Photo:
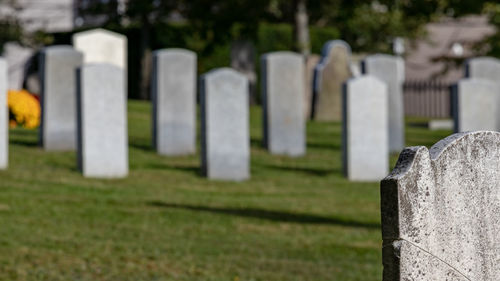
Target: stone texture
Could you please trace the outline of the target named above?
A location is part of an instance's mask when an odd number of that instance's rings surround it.
[[[236,71],[228,68],[224,68],[211,71],[201,77],[200,100],[202,126],[201,131],[202,143],[201,147],[202,171],[209,179],[232,180],[244,180],[250,178],[249,163],[250,152],[249,125],[249,111],[248,80],[242,75]]]
[[[389,156],[388,141],[388,101],[387,86],[380,80],[372,76],[365,75],[348,80],[345,85],[343,95],[343,128],[342,132],[343,156],[343,165],[344,173],[349,180],[358,181],[380,181],[388,172],[388,160]]]
[[[465,76],[468,78],[477,78],[489,80],[498,83],[500,75],[500,60],[492,57],[479,57],[471,59],[466,62],[466,71]]]
[[[416,280],[421,281],[448,280],[473,281],[497,281],[500,275],[500,187],[500,134],[496,132],[480,131],[455,134],[440,141],[429,150],[424,146],[407,148],[401,154],[395,168],[390,175],[381,182],[381,202],[383,247],[384,281]]]
[[[95,63],[106,63],[114,65],[126,70],[127,68],[127,38],[123,35],[103,29],[99,28],[81,32],[75,33],[72,39],[74,48],[84,54],[84,64]]]
[[[0,57],[0,169],[6,169],[8,166],[8,147],[9,141],[8,132],[9,116],[7,104],[7,91],[8,81],[7,68],[8,68],[6,60]]]
[[[305,119],[310,119],[311,117],[313,97],[314,79],[314,72],[315,68],[320,61],[321,57],[315,54],[310,54],[312,55],[307,56],[305,64],[305,80],[304,103],[304,115]]]
[[[460,132],[482,130],[496,130],[500,129],[500,112],[499,108],[500,104],[500,96],[498,84],[484,79],[461,79],[452,89],[452,108],[454,123],[454,128],[455,132]]]
[[[195,153],[196,147],[196,84],[197,62],[196,54],[190,51],[181,49],[166,49],[157,51],[153,55],[152,97],[153,111],[153,145],[159,154],[166,155],[182,155]]]
[[[328,41],[323,47],[322,52],[322,57],[320,63],[315,67],[314,82],[313,107],[312,116],[314,120],[325,121],[340,121],[342,112],[342,86],[344,82],[352,76],[350,69],[350,62],[351,50],[349,45],[345,42],[341,40]]]
[[[66,151],[76,150],[76,69],[81,66],[83,61],[83,55],[69,46],[52,46],[43,49],[40,55],[40,77],[42,82],[41,93],[41,107],[42,111],[41,122],[39,133],[39,142],[44,149],[50,151]]]
[[[90,64],[80,67],[78,75],[78,95],[77,99],[78,123],[78,157],[79,167],[85,177],[106,178],[112,178],[125,177],[128,173],[128,147],[127,124],[127,103],[123,77],[123,70],[116,66],[108,64]]]
[[[262,81],[263,125],[264,146],[273,154],[283,154],[291,156],[300,156],[304,154],[306,149],[305,130],[305,121],[303,117],[303,111],[304,67],[304,63],[303,56],[299,54],[290,52],[276,52],[265,54],[262,58]]]
[[[399,152],[404,148],[405,142],[404,106],[403,101],[403,85],[405,77],[405,69],[404,60],[400,57],[382,54],[377,54],[366,57],[362,63],[362,73],[372,75],[385,82],[388,88],[388,97],[389,103],[388,107],[389,127],[389,150],[392,152]]]

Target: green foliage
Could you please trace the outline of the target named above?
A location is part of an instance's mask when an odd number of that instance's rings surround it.
[[[488,55],[498,57],[500,58],[500,3],[491,2],[484,5],[484,11],[489,17],[489,23],[494,26],[498,30],[495,33],[487,38],[478,46],[480,50],[485,50]]]
[[[340,34],[339,30],[333,27],[324,27],[310,26],[309,30],[310,34],[311,48],[312,53],[321,54],[321,51],[323,46],[327,41],[336,39],[340,39]]]
[[[15,19],[8,17],[0,19],[0,53],[3,52],[3,45],[8,42],[11,41],[19,41],[21,37],[22,33],[22,31],[19,25]]]
[[[293,30],[291,25],[287,24],[280,24],[260,23],[259,26],[257,38],[257,48],[260,53],[265,53],[275,51],[288,50],[292,49],[293,43]]]

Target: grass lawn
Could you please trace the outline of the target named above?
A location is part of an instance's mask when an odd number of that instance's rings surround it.
[[[199,175],[200,156],[180,157],[163,157],[156,155],[150,146],[150,103],[129,101],[130,173],[128,179],[112,180],[84,179],[77,170],[75,153],[47,153],[37,147],[37,131],[18,129],[10,130],[10,168],[0,173],[0,280],[232,280],[315,280],[366,281],[382,279],[379,193],[379,183],[352,183],[343,178],[341,171],[341,132],[339,123],[308,123],[308,156],[296,159],[269,155],[261,146],[261,119],[259,107],[251,109],[251,180],[241,183],[209,181]],[[451,133],[447,131],[431,132],[424,128],[407,127],[407,145],[430,145]],[[395,163],[397,155],[392,155],[391,166]]]

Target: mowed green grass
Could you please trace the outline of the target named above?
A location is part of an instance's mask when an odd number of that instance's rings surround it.
[[[145,102],[129,101],[130,176],[126,179],[112,180],[86,179],[77,170],[75,153],[47,153],[37,147],[37,131],[18,129],[10,130],[10,168],[0,173],[0,280],[287,280],[358,280],[362,281],[381,280],[382,269],[379,194],[379,183],[353,183],[343,178],[341,170],[341,131],[339,123],[308,123],[308,152],[306,157],[292,158],[269,155],[261,146],[261,111],[256,107],[251,109],[251,180],[242,183],[209,181],[199,175],[200,160],[198,155],[186,157],[164,157],[156,155],[150,146],[150,105]],[[408,127],[407,134],[408,145],[431,145],[451,132],[430,132],[423,128]],[[391,166],[395,163],[397,155],[392,155]]]

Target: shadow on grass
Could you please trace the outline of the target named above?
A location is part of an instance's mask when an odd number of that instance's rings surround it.
[[[182,171],[194,174],[197,176],[201,176],[201,171],[200,167],[188,166],[170,165],[158,163],[148,163],[147,165],[146,163],[146,168],[158,170],[175,170]]]
[[[333,225],[351,227],[356,227],[374,229],[380,229],[381,225],[377,223],[361,222],[338,218],[321,216],[309,214],[293,213],[253,208],[232,208],[214,207],[194,205],[182,204],[167,203],[159,201],[148,202],[148,205],[158,207],[182,209],[194,211],[206,212],[220,214],[243,217],[262,219],[272,221],[293,223],[306,224]]]
[[[129,142],[129,146],[136,149],[142,150],[148,152],[154,151],[154,149],[151,144],[139,143],[135,143],[131,142],[130,144]]]
[[[322,177],[334,174],[342,174],[342,171],[339,169],[330,169],[312,168],[298,167],[278,166],[270,165],[266,165],[265,167],[277,170],[289,172],[296,172],[314,176],[320,176]]]
[[[35,147],[39,146],[38,139],[38,132],[37,130],[33,130],[16,128],[17,129],[13,129],[9,130],[9,141],[11,144],[24,146],[31,147]]]
[[[308,148],[326,149],[337,150],[341,150],[341,146],[340,144],[328,143],[322,143],[308,142],[307,145]]]

